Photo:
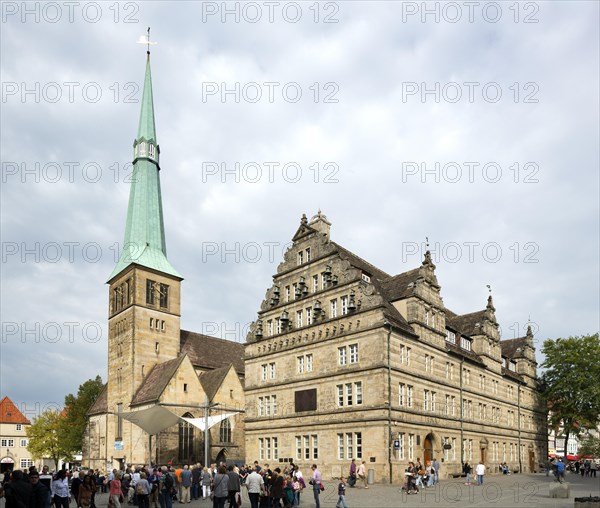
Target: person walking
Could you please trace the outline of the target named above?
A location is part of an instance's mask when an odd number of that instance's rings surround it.
[[[338,485],[338,500],[336,506],[336,508],[348,508],[346,504],[345,503],[345,488],[346,490],[345,478],[341,475],[340,480],[340,481]]]
[[[240,479],[240,475],[234,470],[234,466],[232,464],[227,468],[228,470],[227,474],[229,478],[228,484],[228,488],[229,508],[237,508],[237,496],[239,495],[240,491],[241,484]]]
[[[113,477],[113,478],[109,483],[109,498],[112,502],[114,508],[121,508],[121,499],[123,499],[123,494],[121,484],[121,472],[116,472]],[[55,503],[56,508],[60,508],[56,503],[56,498]],[[64,508],[68,508],[68,501],[67,504]],[[55,481],[52,485],[54,486]]]
[[[439,477],[440,463],[434,457],[433,463],[434,464],[432,464],[435,471],[434,484],[434,485],[438,483],[439,483]]]
[[[483,483],[485,472],[485,466],[481,460],[478,465],[476,467],[477,481],[477,485],[483,485]]]
[[[316,464],[313,464],[311,468],[313,472],[312,477],[310,481],[313,489],[313,493],[315,501],[315,507],[320,508],[320,491],[321,493],[320,487],[322,479],[321,473],[318,469]]]
[[[368,489],[367,479],[366,468],[366,462],[364,461],[363,460],[359,467],[357,472],[358,478],[362,481],[364,489]]]
[[[470,480],[470,476],[472,469],[472,468],[468,461],[466,461],[463,466],[463,472],[466,476],[465,485],[469,485],[471,484]]]
[[[350,467],[349,471],[348,484],[353,489],[356,483],[356,476],[357,468],[355,459],[353,458],[351,461]]]

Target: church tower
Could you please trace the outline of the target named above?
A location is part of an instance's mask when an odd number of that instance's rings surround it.
[[[176,358],[180,352],[180,286],[182,278],[167,259],[160,184],[159,148],[156,136],[149,52],[148,50],[138,132],[133,145],[133,174],[130,192],[124,240],[119,260],[109,279],[108,370],[107,405],[108,414],[107,431],[107,447],[112,453],[114,460],[131,461],[135,455],[135,448],[140,446],[139,428],[112,413],[126,412],[130,410],[130,403],[154,365]]]

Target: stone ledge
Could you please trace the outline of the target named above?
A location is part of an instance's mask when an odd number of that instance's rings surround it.
[[[550,485],[549,494],[549,498],[559,498],[568,499],[570,496],[570,487],[569,483],[563,482],[565,483],[557,483]]]

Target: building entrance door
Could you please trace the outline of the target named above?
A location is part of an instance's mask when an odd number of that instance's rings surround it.
[[[531,450],[529,450],[529,472],[531,473],[535,472],[535,467],[534,452]]]
[[[425,437],[424,442],[423,452],[424,456],[424,460],[423,464],[425,465],[430,461],[433,459],[433,438],[432,434],[429,434]]]

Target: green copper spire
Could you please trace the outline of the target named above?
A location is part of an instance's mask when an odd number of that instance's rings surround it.
[[[150,57],[148,52],[142,101],[137,138],[138,141],[143,138],[147,141],[151,140],[157,143],[155,130],[152,85],[151,78]]]
[[[109,279],[111,280],[131,264],[139,265],[180,278],[181,277],[168,261],[167,256],[163,217],[159,171],[159,155],[160,151],[156,138],[149,53],[148,53],[138,132],[137,137],[133,144],[134,150],[133,171],[131,184],[124,242],[120,258]]]

